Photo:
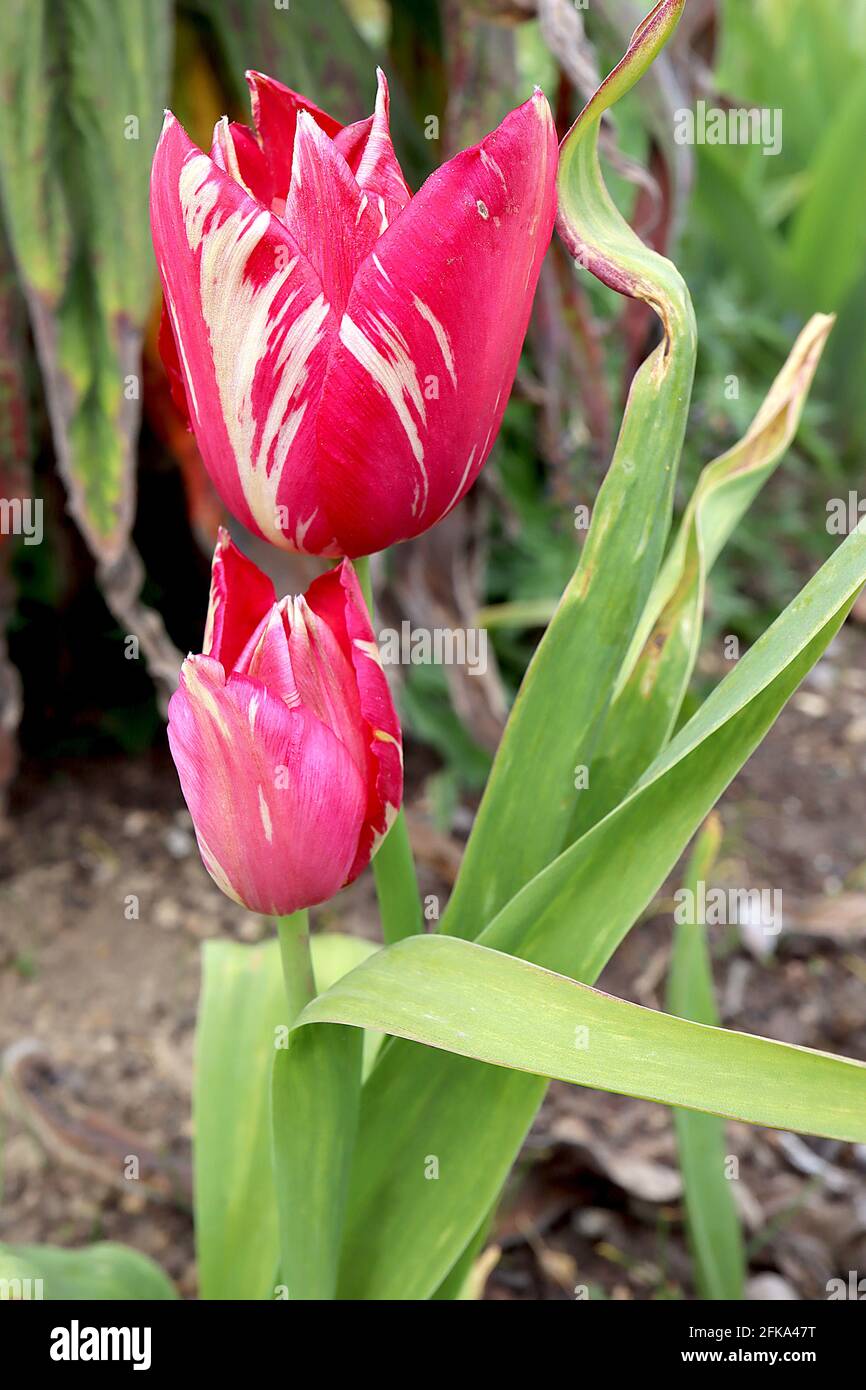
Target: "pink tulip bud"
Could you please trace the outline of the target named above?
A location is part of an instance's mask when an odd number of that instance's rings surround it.
[[[362,872],[395,817],[402,798],[402,754],[400,729],[357,578],[348,560],[315,581],[304,596],[276,600],[272,583],[221,531],[214,555],[204,654],[188,656],[169,708],[169,741],[205,867],[225,894],[256,912],[279,916],[327,899]]]
[[[184,398],[202,456],[226,506],[251,530],[285,548],[325,555],[363,555],[422,533],[446,515],[471,487],[490,451],[507,403],[555,210],[556,136],[548,104],[539,90],[481,142],[440,167],[412,197],[391,144],[387,85],[381,72],[373,116],[345,128],[303,98],[263,74],[249,73],[257,133],[225,119],[217,124],[210,158],[197,148],[169,113],[153,162],[150,213],[168,320],[160,341],[176,398]]]

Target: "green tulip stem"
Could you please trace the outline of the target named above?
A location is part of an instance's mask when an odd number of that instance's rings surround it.
[[[419,894],[416,872],[404,810],[402,806],[395,820],[372,861],[384,941],[389,944],[420,932],[422,928]],[[365,599],[372,624],[375,631],[375,620],[369,558],[365,556],[353,561]]]
[[[281,960],[290,1025],[296,1019],[306,1005],[316,994],[310,946],[308,910],[302,909],[289,915],[279,916],[275,919],[280,948]]]

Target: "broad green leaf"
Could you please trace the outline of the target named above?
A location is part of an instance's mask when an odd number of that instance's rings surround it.
[[[349,1177],[357,1129],[360,1100],[363,1035],[352,1027],[327,1026],[292,1032],[288,1046],[277,1051],[274,1060],[272,1087],[273,1160],[280,1222],[280,1282],[286,1286],[290,1299],[323,1300],[334,1299]]]
[[[560,232],[571,253],[608,286],[651,304],[663,322],[663,340],[634,375],[614,456],[597,500],[578,567],[531,662],[508,720],[441,930],[465,937],[476,936],[524,882],[540,871],[561,849],[575,800],[575,768],[588,763],[616,678],[659,569],[670,520],[673,485],[684,433],[695,360],[695,324],[687,288],[673,265],[643,244],[618,211],[604,185],[596,149],[602,114],[640,78],[677,23],[684,0],[662,0],[635,34],[630,49],[581,114],[563,145],[558,174]]]
[[[632,1004],[520,959],[459,938],[430,935],[409,938],[380,950],[307,1006],[292,1028],[297,1031],[319,1023],[374,1029],[500,1067],[603,1089],[773,1127],[803,1130],[854,1142],[866,1140],[866,1063],[697,1023]],[[438,1196],[447,1212],[447,1183]]]
[[[254,946],[217,940],[206,943],[203,954],[203,983],[198,1025],[193,1113],[194,1137],[196,1242],[201,1297],[208,1299],[263,1299],[273,1297],[279,1256],[278,1218],[271,1160],[270,1087],[278,1031],[286,1022],[281,962],[276,939]],[[311,937],[317,988],[327,988],[377,948],[372,943],[334,934],[324,934]]]
[[[733,1196],[733,1186],[725,1170],[726,1152],[724,1124],[719,1117],[675,1108],[674,1115],[680,1166],[683,1179],[689,1236],[695,1267],[695,1279],[701,1298],[713,1300],[739,1300],[743,1298],[746,1263],[740,1222]],[[715,1028],[720,1024],[713,989],[712,970],[704,924],[692,921],[677,922],[668,986],[667,1005],[669,1012]],[[699,883],[708,881],[721,842],[721,822],[712,815],[695,844],[683,885],[695,897]]]
[[[483,1289],[476,1286],[477,1261],[484,1248],[491,1222],[485,1221],[475,1234],[460,1258],[432,1296],[435,1301],[468,1301],[481,1297]]]
[[[172,1282],[153,1261],[134,1249],[116,1243],[102,1242],[80,1249],[66,1249],[49,1245],[0,1245],[0,1301],[39,1298],[56,1301],[83,1301],[172,1300],[178,1296]]]
[[[27,298],[51,418],[56,454],[69,492],[71,509],[95,555],[106,564],[117,560],[125,548],[133,513],[135,444],[140,414],[140,348],[154,280],[148,212],[149,165],[166,101],[171,33],[169,0],[59,0],[8,0],[0,12],[0,191],[8,234]]]
[[[631,643],[593,760],[588,787],[579,793],[571,838],[575,838],[620,802],[672,735],[700,648],[707,576],[724,545],[793,439],[810,385],[834,319],[815,314],[801,333],[744,438],[703,470]]]
[[[591,984],[658,889],[719,796],[768,731],[785,702],[836,633],[866,577],[866,523],[845,541],[775,624],[742,659],[657,760],[628,798],[529,883],[481,935],[482,943],[526,958]],[[429,1298],[448,1273],[491,1208],[543,1096],[546,1084],[537,1078],[483,1067],[398,1040],[388,1045],[365,1086],[347,1218],[340,1287],[343,1296]],[[421,1200],[424,1155],[434,1154],[449,1177],[447,1214],[435,1202]]]

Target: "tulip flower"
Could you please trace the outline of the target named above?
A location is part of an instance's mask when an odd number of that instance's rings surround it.
[[[281,547],[322,555],[364,555],[419,534],[444,517],[471,487],[491,449],[505,409],[555,213],[556,136],[548,104],[539,90],[491,134],[435,171],[412,197],[389,138],[388,88],[381,72],[374,115],[346,128],[272,78],[249,73],[256,132],[223,119],[216,127],[210,158],[198,149],[169,112],[154,158],[151,185],[151,220],[166,309],[162,348],[178,396],[185,401],[201,455],[227,508],[252,531]]]
[[[205,866],[225,894],[256,912],[281,916],[325,900],[362,872],[396,815],[402,796],[402,758],[400,729],[357,578],[348,560],[314,581],[305,595],[276,600],[272,583],[221,531],[215,550],[204,654],[188,656],[169,707],[169,742]]]

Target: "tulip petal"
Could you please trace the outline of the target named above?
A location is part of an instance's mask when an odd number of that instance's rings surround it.
[[[270,693],[280,698],[291,708],[298,706],[301,702],[291,660],[288,641],[288,627],[283,600],[279,605],[275,604],[253,638],[248,655],[244,656],[235,668],[235,673],[246,675],[259,681],[267,687]]]
[[[332,137],[335,145],[346,160],[353,174],[356,174],[373,125],[374,116],[370,115],[364,119],[344,127]]]
[[[401,730],[386,676],[383,670],[368,612],[354,569],[348,561],[344,562],[314,581],[306,593],[307,606],[323,620],[323,626],[335,636],[354,668],[361,716],[368,731],[367,751],[368,765],[367,780],[368,796],[364,828],[356,859],[349,874],[349,882],[359,874],[392,824],[402,800],[403,770]]]
[[[357,166],[356,176],[359,187],[375,202],[379,212],[379,229],[382,233],[391,224],[410,201],[411,194],[406,184],[391,141],[389,115],[390,105],[386,76],[381,69],[377,69],[377,93],[375,107],[368,135]]]
[[[237,122],[231,122],[224,116],[215,126],[211,152],[211,157],[216,165],[230,175],[245,191],[265,208],[270,209],[274,198],[273,181],[268,163],[255,137],[249,128]]]
[[[350,753],[361,776],[366,782],[368,771],[368,761],[359,696],[353,664],[346,656],[337,637],[326,623],[308,606],[304,597],[300,596],[290,601],[291,609],[288,616],[289,650],[301,703],[337,735]]]
[[[169,113],[154,159],[151,186],[151,213],[155,249],[174,337],[179,349],[192,425],[206,466],[227,508],[253,531],[280,546],[319,553],[338,553],[329,524],[325,519],[311,461],[315,452],[316,418],[329,351],[338,326],[316,274],[284,223],[250,199],[236,182],[196,148]]]
[[[356,852],[363,821],[365,798],[364,784],[346,748],[310,712],[300,707],[291,709],[254,679],[233,675],[226,683],[221,665],[207,657],[191,657],[184,664],[181,685],[169,704],[169,741],[206,869],[224,892],[253,911],[279,916],[328,899],[347,881]]]
[[[343,315],[356,269],[373,247],[379,235],[379,226],[367,195],[362,192],[348,165],[331,140],[305,111],[298,112],[291,182],[283,218],[318,274],[326,297],[337,315]]]
[[[264,155],[269,167],[275,198],[285,200],[290,184],[298,111],[306,111],[327,135],[334,136],[341,128],[341,124],[313,103],[275,79],[262,73],[250,70],[245,75],[250,90],[253,118]]]
[[[539,91],[479,145],[457,156],[428,179],[358,270],[332,353],[320,409],[318,468],[325,510],[346,555],[371,553],[428,529],[456,504],[473,483],[495,439],[513,381],[542,259],[551,235],[555,209],[556,138],[550,109]]]
[[[188,400],[184,378],[170,317],[164,299],[163,301],[158,332],[157,345],[160,358],[168,380],[171,399],[187,428],[191,429]]]
[[[220,526],[212,563],[210,594],[202,653],[219,661],[227,675],[232,672],[249,637],[276,604],[274,584],[232,541],[226,529]]]

